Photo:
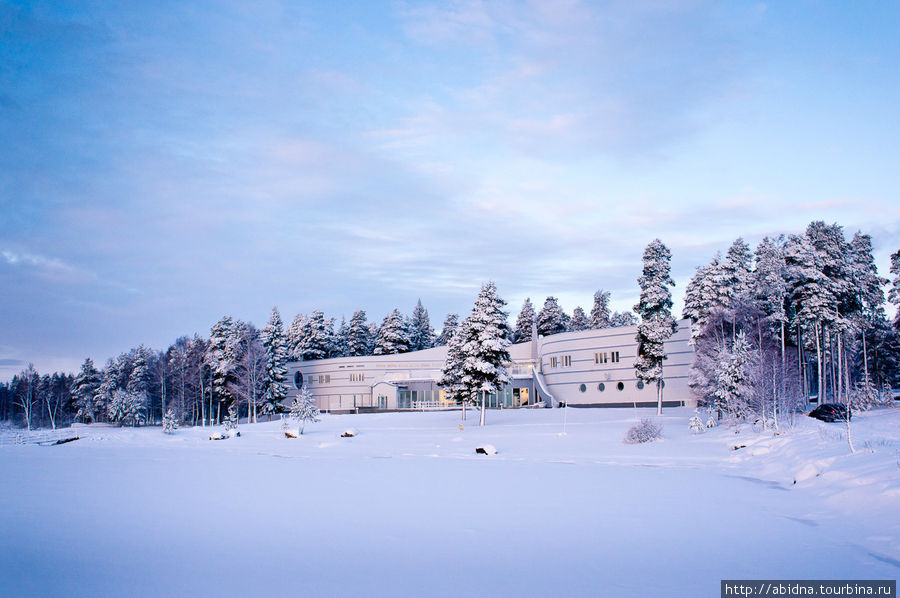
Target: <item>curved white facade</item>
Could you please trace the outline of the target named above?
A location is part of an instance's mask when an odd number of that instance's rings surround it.
[[[636,326],[564,333],[510,346],[510,382],[499,395],[490,397],[489,406],[519,407],[532,405],[543,399],[548,405],[566,401],[570,406],[591,406],[656,405],[656,386],[643,388],[637,381],[633,365],[636,355]],[[338,411],[413,409],[452,407],[436,383],[446,358],[447,347],[435,348],[403,354],[337,358],[289,363],[290,401],[304,383],[309,386],[321,410]],[[667,361],[664,366],[664,402],[668,405],[695,405],[687,387],[689,367],[693,359],[689,321],[678,321],[678,330],[666,344]]]

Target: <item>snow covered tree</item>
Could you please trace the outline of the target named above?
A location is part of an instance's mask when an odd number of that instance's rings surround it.
[[[893,325],[896,330],[900,333],[900,249],[891,255],[890,274],[894,275],[888,294],[888,300],[895,306],[896,310]]]
[[[113,393],[108,409],[108,416],[110,420],[121,425],[129,425],[133,427],[140,424],[144,423],[146,414],[145,396],[135,393],[120,389],[116,389]]]
[[[226,436],[231,437],[240,436],[238,429],[239,418],[238,415],[237,410],[233,404],[228,409],[227,414],[223,420]]]
[[[565,315],[556,298],[552,296],[546,298],[545,302],[537,317],[538,333],[544,336],[548,336],[566,331],[566,320]]]
[[[163,418],[162,424],[163,432],[167,434],[174,434],[178,427],[178,423],[173,409],[169,408],[166,412]]]
[[[404,320],[398,309],[394,309],[391,313],[387,315],[378,331],[374,346],[373,355],[382,355],[404,353],[410,351],[410,341],[407,335],[404,324]]]
[[[722,277],[720,283],[723,293],[733,297],[745,295],[749,292],[750,274],[752,263],[752,256],[749,246],[740,236],[734,242],[728,250],[722,264],[721,273]]]
[[[301,328],[296,351],[302,360],[315,360],[327,358],[331,350],[333,341],[333,320],[326,320],[322,311],[314,310]]]
[[[283,402],[287,395],[287,371],[286,367],[287,355],[282,321],[277,307],[273,307],[267,326],[261,331],[260,338],[264,350],[265,368],[265,373],[262,385],[262,397],[263,403],[261,409],[263,414],[268,415],[279,411]],[[256,406],[251,405],[252,422],[256,422]]]
[[[305,384],[293,401],[291,407],[291,418],[298,423],[300,434],[303,434],[306,422],[310,422],[314,423],[319,421],[318,417],[320,413],[316,405],[313,395]]]
[[[638,324],[638,319],[632,311],[624,311],[622,312],[614,312],[610,317],[610,327],[617,327],[634,326]]]
[[[662,412],[663,388],[663,363],[666,358],[664,343],[678,329],[671,313],[672,301],[670,287],[675,284],[670,274],[671,251],[658,239],[654,239],[646,247],[643,256],[643,272],[638,281],[641,290],[638,304],[634,308],[641,318],[636,337],[638,356],[634,364],[638,379],[646,383],[655,383],[657,387],[658,415]]]
[[[716,370],[716,386],[715,395],[717,399],[717,406],[728,413],[735,420],[746,418],[751,412],[751,403],[753,396],[753,386],[751,376],[754,363],[754,353],[743,331],[738,331],[731,351],[722,350]]]
[[[210,384],[209,393],[210,400],[209,407],[209,419],[213,421],[212,406],[213,400],[217,401],[220,406],[225,401],[230,399],[227,386],[233,367],[232,358],[232,340],[235,333],[235,322],[231,316],[225,316],[212,326],[210,333],[209,343],[204,361],[209,369]]]
[[[520,343],[530,341],[532,337],[532,330],[536,322],[536,314],[532,304],[530,298],[526,298],[518,315],[513,336],[513,342]]]
[[[413,312],[411,320],[410,333],[410,351],[416,351],[431,348],[434,344],[435,334],[430,322],[428,311],[423,306],[419,298]]]
[[[590,329],[601,329],[611,327],[609,306],[610,292],[600,289],[594,293],[590,319]]]
[[[101,381],[100,372],[96,369],[92,360],[88,357],[82,365],[78,375],[73,382],[72,393],[76,410],[75,417],[81,419],[82,422],[89,421],[95,421],[101,410],[99,395]]]
[[[435,346],[447,346],[455,333],[458,326],[458,314],[454,313],[448,313],[444,321],[441,332],[435,342]]]
[[[576,306],[573,312],[571,319],[568,324],[568,331],[580,331],[588,329],[589,326],[589,322],[584,311],[580,306]]]
[[[784,244],[783,237],[773,240],[766,236],[756,249],[756,267],[751,277],[751,292],[755,300],[761,309],[766,315],[766,319],[772,331],[777,332],[781,345],[781,357],[784,358],[785,348],[785,329],[788,320],[785,303],[788,295],[787,279],[788,275],[787,264],[783,248]]]
[[[472,397],[481,394],[481,416],[480,425],[484,425],[486,398],[487,393],[497,393],[509,380],[506,364],[511,360],[508,350],[510,344],[507,314],[503,309],[506,303],[499,297],[495,284],[491,280],[483,285],[467,322],[462,350],[463,359],[462,368],[462,382]]]
[[[303,359],[301,345],[303,340],[307,333],[308,319],[304,314],[298,314],[293,318],[292,322],[285,335],[285,346],[288,360],[293,361],[299,361]]]
[[[869,392],[875,388],[869,377],[869,371],[865,333],[879,318],[883,317],[883,305],[885,297],[882,287],[890,282],[878,275],[870,236],[857,231],[850,243],[849,267],[851,282],[849,295],[852,299],[848,308],[848,316],[853,323],[853,327],[859,334],[861,345],[863,380],[857,385],[856,394]],[[876,400],[874,392],[866,401]]]
[[[463,405],[463,418],[465,418],[465,406],[472,398],[463,382],[463,363],[464,359],[463,348],[467,334],[468,321],[464,320],[460,325],[454,327],[454,331],[447,344],[447,354],[442,371],[437,383],[444,391],[446,399]]]
[[[365,310],[358,310],[353,315],[349,323],[347,334],[347,356],[362,356],[372,354],[372,345],[373,341],[370,330],[368,326],[366,314]]]
[[[344,357],[348,356],[348,343],[349,327],[343,315],[340,324],[334,336],[331,357]]]

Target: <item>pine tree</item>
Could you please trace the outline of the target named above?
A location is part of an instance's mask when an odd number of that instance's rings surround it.
[[[600,289],[594,293],[593,306],[591,310],[590,329],[601,329],[611,327],[609,306],[610,292]]]
[[[576,306],[573,312],[572,318],[568,324],[568,331],[580,331],[588,329],[589,326],[589,322],[584,311],[580,306]]]
[[[641,290],[639,302],[634,308],[641,318],[637,333],[638,355],[634,365],[638,379],[648,383],[655,383],[657,387],[658,405],[657,409],[658,415],[662,413],[662,400],[663,362],[666,358],[664,343],[678,329],[671,313],[672,301],[670,287],[675,284],[670,274],[671,252],[658,238],[648,244],[643,255],[643,272],[638,281]]]
[[[213,421],[212,406],[213,397],[220,404],[230,398],[227,387],[229,377],[233,368],[232,355],[233,351],[232,346],[235,329],[235,322],[231,316],[224,316],[211,328],[208,348],[204,360],[209,369],[211,385],[210,394],[210,408],[209,419]]]
[[[293,318],[292,322],[285,335],[285,346],[288,360],[293,361],[298,361],[303,360],[301,344],[308,328],[308,318],[303,314],[298,314]]]
[[[381,355],[405,353],[410,351],[410,341],[407,335],[406,329],[403,318],[399,311],[396,309],[389,313],[385,318],[375,340],[374,355]]]
[[[498,393],[509,380],[506,364],[510,361],[509,351],[509,330],[506,312],[502,310],[506,303],[499,296],[493,281],[483,284],[472,312],[468,318],[462,350],[463,359],[462,370],[462,382],[471,396],[481,395],[481,418],[480,425],[484,426],[486,393]]]
[[[349,327],[343,315],[340,324],[335,334],[333,346],[332,357],[344,357],[348,356],[348,343]]]
[[[470,402],[472,398],[463,383],[463,362],[465,357],[463,353],[463,347],[468,330],[468,320],[464,320],[460,325],[454,327],[454,331],[447,345],[447,354],[442,371],[437,383],[444,391],[445,399],[464,405],[463,417],[465,415],[465,405]]]
[[[302,326],[298,346],[298,351],[302,360],[317,360],[327,358],[332,349],[333,343],[333,320],[326,320],[322,311],[314,309],[306,323]]]
[[[145,398],[137,394],[120,389],[116,389],[113,393],[108,408],[108,416],[110,420],[121,425],[130,425],[133,427],[142,423],[145,421]]]
[[[81,369],[72,386],[72,394],[76,410],[75,417],[80,418],[82,422],[89,421],[94,422],[101,410],[99,393],[101,384],[101,377],[92,360],[88,357],[82,365]]]
[[[722,264],[722,290],[732,298],[745,295],[749,292],[750,274],[752,263],[752,256],[749,246],[740,236],[734,242],[728,250]]]
[[[614,312],[610,318],[610,327],[619,327],[634,326],[638,324],[638,318],[630,311],[626,311],[622,312]]]
[[[434,344],[435,334],[430,322],[428,311],[423,307],[420,298],[412,314],[410,336],[410,347],[413,351],[431,348]]]
[[[373,341],[367,321],[365,310],[358,310],[353,315],[348,326],[347,337],[347,356],[362,356],[371,354]]]
[[[717,406],[730,414],[733,419],[742,419],[746,417],[752,412],[751,405],[753,390],[751,375],[755,360],[755,355],[743,331],[739,331],[736,335],[731,351],[725,350],[721,352],[716,374],[716,390]]]
[[[546,300],[537,318],[538,333],[544,336],[548,336],[566,331],[565,315],[562,309],[559,305],[555,297],[549,296]]]
[[[895,306],[896,310],[893,322],[894,329],[900,332],[900,249],[891,255],[890,274],[894,275],[888,294],[888,300]]]
[[[435,346],[447,346],[455,333],[458,326],[458,314],[454,313],[448,313],[444,321],[442,328],[441,333],[435,342]]]
[[[283,329],[283,324],[277,307],[273,307],[271,315],[267,325],[261,332],[261,339],[264,350],[265,368],[261,410],[263,414],[268,415],[279,411],[283,402],[287,395],[287,378],[285,337]],[[255,406],[251,406],[253,422],[257,421]]]
[[[518,343],[529,341],[532,339],[532,330],[536,322],[536,315],[532,304],[530,298],[526,298],[518,315],[513,336],[513,342]]]
[[[176,420],[174,409],[169,408],[166,412],[163,418],[162,424],[163,432],[167,434],[174,434],[178,427],[177,418]]]
[[[784,350],[785,326],[787,322],[787,315],[785,304],[788,295],[787,280],[787,264],[783,247],[784,243],[783,237],[773,240],[766,236],[756,249],[756,267],[751,278],[752,293],[756,301],[765,314],[773,332],[778,331],[782,346],[781,351],[783,358]]]
[[[293,401],[291,407],[291,418],[299,424],[299,431],[302,436],[306,423],[310,422],[314,423],[320,421],[318,417],[320,413],[316,405],[313,395],[305,384]]]

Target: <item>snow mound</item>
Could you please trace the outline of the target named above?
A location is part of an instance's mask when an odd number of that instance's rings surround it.
[[[359,431],[354,428],[348,428],[342,432],[340,436],[343,438],[351,438],[359,435]]]
[[[497,454],[497,449],[492,445],[488,444],[484,444],[475,448],[476,454],[493,455]]]

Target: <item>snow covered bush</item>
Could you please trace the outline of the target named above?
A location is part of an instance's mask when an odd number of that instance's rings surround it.
[[[163,432],[167,434],[174,434],[178,426],[174,411],[170,407],[166,412],[163,418],[162,424]]]
[[[700,418],[698,413],[696,411],[695,414],[690,418],[689,423],[689,428],[692,432],[696,434],[700,433],[704,431],[704,425]]]
[[[225,437],[231,437],[240,436],[238,429],[238,420],[237,411],[233,405],[228,409],[228,413],[224,419],[223,423],[225,430]]]
[[[110,420],[124,426],[127,425],[135,426],[144,423],[146,418],[144,397],[140,394],[126,391],[121,389],[117,389],[113,393],[108,408],[108,416]]]
[[[315,400],[311,392],[305,384],[297,396],[293,401],[291,405],[291,419],[299,424],[300,434],[303,434],[306,422],[318,422],[319,410],[315,404]]]
[[[891,392],[879,391],[871,381],[867,384],[862,380],[850,394],[850,404],[852,409],[860,411],[867,411],[876,407],[889,406],[893,403]]]
[[[623,440],[625,444],[635,444],[651,442],[662,437],[662,426],[654,423],[649,419],[643,417],[640,422],[632,426],[627,432]]]

